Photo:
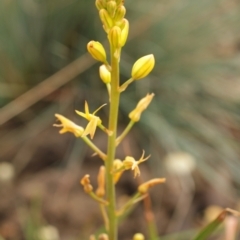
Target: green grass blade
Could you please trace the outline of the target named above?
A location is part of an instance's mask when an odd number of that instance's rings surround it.
[[[203,240],[208,239],[208,238],[221,224],[224,220],[227,214],[227,211],[225,210],[221,212],[218,217],[214,220],[201,230],[193,240]]]

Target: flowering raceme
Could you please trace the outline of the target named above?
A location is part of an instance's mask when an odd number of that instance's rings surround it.
[[[128,86],[136,81],[145,77],[151,72],[155,64],[155,59],[152,53],[140,58],[133,64],[131,74],[127,80],[121,84],[120,73],[120,64],[122,49],[126,42],[129,34],[129,22],[125,17],[126,13],[126,9],[124,5],[124,0],[95,0],[95,4],[97,8],[102,25],[109,43],[109,62],[108,64],[106,51],[101,43],[97,41],[90,41],[87,45],[87,50],[94,59],[100,62],[99,75],[107,90],[109,105],[108,129],[103,125],[100,117],[95,115],[105,104],[101,106],[91,114],[87,101],[85,101],[84,112],[76,111],[76,113],[88,121],[87,125],[85,129],[77,125],[68,119],[58,114],[55,115],[62,124],[54,124],[54,126],[61,127],[60,133],[71,132],[77,137],[79,137],[94,151],[93,156],[98,155],[103,161],[100,167],[97,179],[98,185],[96,189],[91,185],[89,173],[85,175],[80,182],[85,192],[94,200],[99,204],[100,210],[105,228],[104,233],[97,235],[99,236],[91,235],[90,240],[118,240],[118,221],[120,216],[126,216],[132,206],[146,197],[148,189],[154,185],[162,183],[166,179],[153,179],[140,185],[135,194],[121,207],[117,206],[116,191],[115,187],[125,170],[132,170],[134,177],[140,176],[140,170],[139,165],[149,159],[150,155],[145,157],[143,152],[139,160],[135,160],[133,156],[127,156],[122,160],[118,159],[118,153],[117,148],[122,142],[132,128],[140,119],[143,112],[149,105],[154,97],[154,93],[148,94],[138,102],[136,106],[129,114],[128,124],[122,131],[118,131],[118,122],[120,97],[123,91],[127,90]],[[107,135],[107,147],[105,151],[99,148],[92,140],[98,127]],[[144,240],[144,236],[139,233],[134,236],[133,240]],[[148,222],[148,226],[152,226],[152,222]],[[158,239],[155,235],[152,239]],[[90,135],[90,140],[87,135]]]

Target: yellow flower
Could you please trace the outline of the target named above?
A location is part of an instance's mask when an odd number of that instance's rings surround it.
[[[152,94],[147,94],[146,97],[142,98],[138,103],[135,109],[129,113],[129,117],[132,121],[136,122],[139,121],[142,113],[148,106],[151,102],[154,96],[154,93],[150,93]]]
[[[140,170],[138,166],[141,163],[147,160],[150,156],[150,154],[148,157],[144,158],[144,156],[145,152],[143,150],[143,153],[141,157],[137,162],[133,157],[127,156],[123,162],[123,165],[126,170],[130,169],[134,171],[134,177],[139,176],[140,174]]]
[[[62,127],[62,129],[58,132],[61,134],[68,132],[72,132],[76,137],[81,137],[84,131],[84,127],[83,129],[82,127],[77,125],[73,122],[70,120],[59,114],[55,114],[55,117],[62,123],[60,124],[55,124],[52,126],[58,127]]]
[[[81,112],[76,110],[76,113],[81,116],[88,120],[89,122],[86,127],[83,133],[82,132],[82,137],[87,136],[89,133],[91,138],[92,139],[95,133],[97,126],[98,126],[103,130],[108,133],[110,132],[101,124],[102,122],[100,118],[94,115],[101,108],[107,104],[105,104],[99,107],[96,111],[91,114],[90,112],[89,114],[89,108],[87,103],[85,100],[85,113]]]

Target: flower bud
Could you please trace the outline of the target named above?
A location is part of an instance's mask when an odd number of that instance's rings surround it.
[[[121,160],[117,159],[115,159],[113,163],[113,172],[116,170],[123,168],[123,162]],[[123,170],[118,171],[114,173],[113,174],[114,183],[116,184],[120,178],[123,172],[124,172],[124,168]]]
[[[99,67],[99,72],[101,80],[106,84],[110,83],[111,81],[111,74],[107,68],[106,65],[105,66],[104,64]]]
[[[125,25],[125,20],[124,19],[126,18],[123,18],[123,19],[117,22],[115,22],[115,25],[120,27],[121,31],[124,27]]]
[[[107,10],[110,16],[113,17],[114,17],[117,6],[116,2],[114,1],[109,1],[107,4]]]
[[[143,57],[142,57],[135,62],[132,69],[132,78],[136,80],[138,80],[147,76],[152,70],[155,64],[154,54],[150,54]]]
[[[139,121],[142,113],[149,105],[151,102],[154,96],[154,93],[150,93],[152,94],[147,94],[146,97],[142,98],[138,103],[135,109],[133,110],[129,113],[129,117],[132,121],[137,122]]]
[[[122,5],[120,6],[116,9],[116,10],[115,14],[114,19],[115,22],[119,21],[123,19],[126,13],[126,8]]]
[[[125,23],[123,27],[121,32],[120,45],[121,47],[125,45],[128,35],[129,31],[129,23],[127,19],[123,19],[124,24]]]
[[[144,235],[140,233],[136,233],[135,235],[134,233],[133,240],[145,240],[145,239]]]
[[[96,41],[90,41],[87,45],[87,49],[88,51],[94,59],[98,60],[98,61],[106,63],[106,53],[104,48],[101,43],[100,43]]]
[[[96,0],[95,3],[96,6],[98,10],[100,10],[104,8],[105,6],[103,5],[105,5],[103,0]]]
[[[111,44],[114,48],[114,49],[118,49],[120,46],[121,33],[121,29],[117,26],[114,26],[109,32],[108,37]]]
[[[150,180],[142,184],[138,187],[138,192],[142,194],[148,193],[146,192],[150,189],[149,188],[154,186],[158,184],[164,183],[167,180],[164,178],[157,178]]]
[[[99,170],[98,179],[98,187],[96,191],[96,195],[99,197],[103,197],[105,194],[105,167],[103,166],[101,166]]]
[[[105,31],[108,31],[113,25],[113,21],[108,12],[106,11],[108,10],[102,9],[99,11],[99,15],[102,22],[105,28]]]
[[[122,5],[124,1],[125,0],[116,0],[117,6]]]

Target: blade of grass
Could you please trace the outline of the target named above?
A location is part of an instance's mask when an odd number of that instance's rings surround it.
[[[218,227],[222,224],[226,217],[228,213],[231,213],[238,216],[240,215],[240,213],[234,210],[230,209],[226,208],[228,209],[223,210],[218,216],[218,217],[201,230],[193,240],[204,240],[209,238]]]

